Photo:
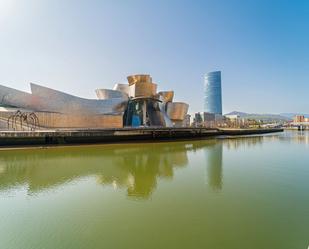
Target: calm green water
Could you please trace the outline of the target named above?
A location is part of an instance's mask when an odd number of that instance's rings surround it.
[[[262,249],[307,249],[309,244],[309,133],[286,132],[280,134],[242,138],[162,143],[109,145],[6,151],[0,151],[0,249],[18,249],[141,248],[157,248]]]

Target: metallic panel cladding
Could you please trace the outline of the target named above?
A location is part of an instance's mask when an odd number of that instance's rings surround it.
[[[46,100],[39,108],[40,110],[45,111],[64,113],[73,114],[73,113],[80,114],[116,114],[124,111],[125,106],[123,104],[124,101],[123,98],[115,98],[98,100],[94,99],[86,99],[75,96],[49,88],[32,83],[30,83],[32,95],[40,97],[42,99]]]
[[[125,102],[126,101],[128,100],[128,96],[127,94],[122,92],[122,91],[107,89],[96,89],[95,91],[98,98],[99,99],[106,99],[119,98],[123,98]]]

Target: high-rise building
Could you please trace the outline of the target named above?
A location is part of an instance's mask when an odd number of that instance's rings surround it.
[[[205,75],[204,84],[204,112],[217,114],[222,115],[222,108],[221,77],[221,71],[216,71],[208,73]]]

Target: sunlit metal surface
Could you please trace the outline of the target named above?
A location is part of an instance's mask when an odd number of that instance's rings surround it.
[[[174,95],[174,91],[161,91],[157,93],[159,94],[158,95],[162,96],[163,99],[161,99],[165,102],[172,102],[173,100]]]
[[[0,85],[0,105],[10,108],[15,108],[20,111],[37,112],[40,123],[47,127],[120,127],[123,119],[126,126],[150,126],[171,127],[184,119],[188,109],[188,105],[180,102],[173,103],[174,91],[165,91],[157,92],[157,84],[152,82],[151,76],[147,74],[132,75],[127,77],[129,84],[115,84],[114,89],[95,89],[98,99],[88,99],[75,96],[43,86],[32,83],[30,84],[32,93],[28,93]],[[116,116],[103,116],[105,115],[120,115]],[[8,115],[4,113],[3,116]]]
[[[132,85],[136,83],[143,82],[151,83],[152,81],[152,79],[150,75],[144,74],[139,74],[137,75],[132,75],[127,77],[129,84],[130,85]]]
[[[99,99],[104,99],[119,98],[123,98],[124,101],[126,101],[128,100],[128,96],[127,94],[117,90],[105,89],[96,89],[95,91],[98,98]]]
[[[22,108],[30,110],[40,110],[40,106],[41,106],[45,105],[46,100],[43,99],[38,96],[35,96],[29,93],[18,90],[8,87],[0,85],[0,104],[9,106]]]
[[[128,95],[129,95],[129,86],[128,84],[118,83],[114,85],[113,90],[116,90]]]
[[[188,104],[181,102],[169,102],[167,105],[167,113],[171,120],[179,121],[184,119],[186,114],[187,114],[189,106]]]
[[[149,97],[151,98],[155,96],[156,94],[157,88],[157,84],[153,83],[144,82],[140,82],[129,86],[129,96],[132,97]]]
[[[74,113],[101,114],[108,114],[117,112],[121,111],[117,108],[123,104],[123,98],[115,98],[102,100],[88,99],[81,98],[52,89],[46,87],[31,83],[31,90],[33,95],[38,96],[42,99],[48,100],[42,105],[37,107],[39,110],[63,113]]]

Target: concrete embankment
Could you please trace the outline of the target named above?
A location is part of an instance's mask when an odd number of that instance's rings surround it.
[[[11,146],[53,145],[74,144],[110,143],[129,141],[148,140],[146,141],[165,140],[190,139],[195,139],[225,135],[231,136],[261,134],[277,132],[282,132],[282,129],[223,129],[191,128],[124,128],[120,129],[85,130],[49,130],[41,131],[43,130],[35,131],[0,131],[0,146],[4,147]]]
[[[283,132],[284,130],[285,129],[277,128],[265,128],[258,129],[259,128],[255,129],[220,129],[220,130],[223,134],[224,135],[236,136],[245,135],[265,134],[270,133],[279,132]]]

